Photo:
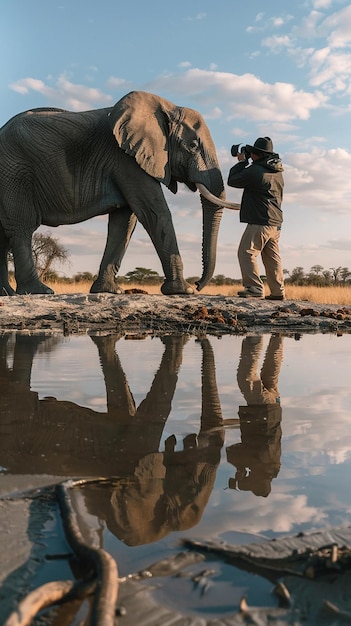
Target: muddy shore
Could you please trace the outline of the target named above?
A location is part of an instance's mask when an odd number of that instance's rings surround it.
[[[305,301],[288,301],[281,302],[214,295],[166,296],[141,293],[126,293],[121,295],[103,294],[33,295],[0,298],[0,329],[56,331],[68,334],[110,330],[127,333],[155,334],[177,332],[192,334],[206,333],[211,335],[244,334],[248,332],[275,332],[280,331],[303,332],[351,332],[351,308],[338,305],[317,304]]]

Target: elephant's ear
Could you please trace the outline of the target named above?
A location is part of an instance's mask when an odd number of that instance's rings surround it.
[[[171,186],[171,174],[169,154],[169,116],[174,105],[166,100],[146,92],[132,91],[115,104],[109,115],[109,121],[118,145],[129,155],[134,157],[141,168],[150,175],[167,186]]]

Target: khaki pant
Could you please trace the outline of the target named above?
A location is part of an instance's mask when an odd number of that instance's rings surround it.
[[[257,261],[258,254],[261,254],[262,261],[265,268],[267,281],[271,294],[275,296],[284,296],[284,280],[279,248],[280,229],[274,226],[267,226],[248,224],[242,236],[238,250],[238,258],[242,275],[243,286],[263,295],[264,295],[264,285],[261,278]]]
[[[278,335],[272,335],[270,338],[260,373],[258,371],[259,362],[264,343],[263,336],[248,336],[243,339],[241,353],[237,373],[237,379],[238,385],[248,405],[259,405],[276,404],[279,400],[278,382],[283,356],[283,338]]]

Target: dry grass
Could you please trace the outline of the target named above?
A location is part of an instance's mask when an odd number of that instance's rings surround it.
[[[82,282],[69,284],[57,282],[53,283],[49,282],[45,283],[54,290],[55,294],[74,294],[83,293],[85,294],[89,292],[91,286],[91,282]],[[161,294],[160,286],[154,285],[150,285],[146,286],[138,284],[120,284],[122,290],[134,288],[137,289],[142,289],[150,294]]]
[[[303,300],[316,303],[335,304],[343,306],[351,306],[351,287],[334,286],[328,287],[305,286],[307,287],[292,286],[286,285],[286,295],[287,299],[298,300]]]
[[[344,306],[351,306],[351,287],[343,287],[339,286],[331,287],[319,287],[309,286],[303,287],[286,285],[286,296],[287,300],[305,301],[323,304],[338,304]],[[73,284],[55,283],[50,285],[56,294],[81,293],[88,293],[90,288],[90,283],[79,283]],[[220,295],[235,296],[242,287],[239,285],[234,286],[211,286],[207,287],[201,291],[201,295]],[[127,289],[136,288],[143,289],[151,294],[160,294],[160,287],[149,285],[147,286],[132,284],[125,285],[121,284],[122,289]]]

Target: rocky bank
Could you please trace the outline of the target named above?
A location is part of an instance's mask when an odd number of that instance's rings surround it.
[[[126,293],[120,295],[108,294],[30,295],[0,298],[0,329],[54,331],[62,332],[66,334],[116,330],[123,333],[154,334],[176,332],[192,334],[206,333],[211,335],[244,334],[248,332],[272,332],[281,331],[304,332],[351,332],[351,307],[318,304],[301,301],[288,301],[281,302],[214,295],[183,295],[167,296],[143,293]]]

